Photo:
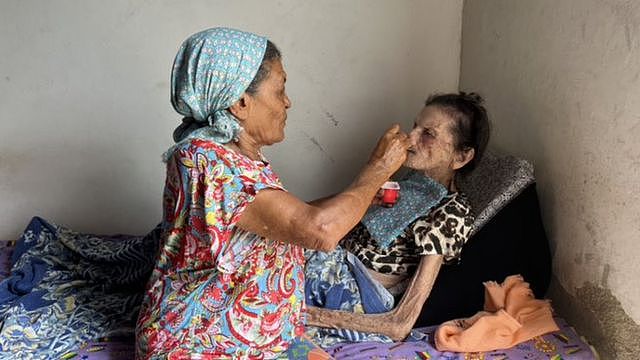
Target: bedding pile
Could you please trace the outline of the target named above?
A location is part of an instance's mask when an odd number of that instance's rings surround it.
[[[78,233],[34,217],[16,245],[11,258],[12,267],[9,275],[0,284],[0,318],[2,325],[0,332],[0,359],[40,359],[59,358],[88,341],[104,337],[123,336],[133,339],[134,328],[146,281],[152,268],[159,229],[155,230],[145,237],[127,236],[97,236]]]

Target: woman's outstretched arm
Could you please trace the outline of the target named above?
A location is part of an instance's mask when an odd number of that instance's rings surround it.
[[[443,259],[442,255],[426,255],[421,258],[418,268],[400,302],[394,309],[386,313],[374,314],[357,314],[349,312],[312,307],[307,308],[307,325],[341,329],[347,329],[364,332],[379,333],[388,336],[396,341],[402,340],[408,335],[416,321],[437,277]]]
[[[333,250],[342,237],[357,224],[364,214],[381,185],[401,166],[406,157],[407,150],[410,144],[407,135],[401,132],[398,125],[394,125],[381,137],[368,162],[350,186],[342,192],[318,202],[307,203],[284,191],[266,190],[259,192],[253,202],[249,204],[238,223],[239,227],[262,236],[284,242],[294,243],[304,247],[326,251]]]

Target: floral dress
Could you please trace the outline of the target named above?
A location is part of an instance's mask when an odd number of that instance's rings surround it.
[[[209,141],[194,139],[177,148],[167,163],[167,176],[164,198],[164,230],[156,266],[149,281],[137,325],[136,336],[137,358],[146,359],[265,359],[275,357],[282,353],[293,339],[304,332],[303,316],[304,300],[303,288],[304,276],[303,272],[304,258],[302,247],[266,239],[244,231],[235,226],[246,207],[262,189],[284,190],[277,176],[265,162],[251,160],[221,145]]]

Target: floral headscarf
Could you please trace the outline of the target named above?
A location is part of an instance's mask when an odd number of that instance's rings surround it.
[[[222,144],[227,143],[236,138],[241,129],[237,120],[227,109],[238,100],[253,80],[261,64],[266,49],[267,39],[254,34],[228,28],[213,28],[193,34],[182,44],[174,60],[171,83],[171,102],[176,111],[185,116],[182,123],[174,132],[174,141],[179,142],[193,138],[206,138]],[[166,157],[170,155],[172,148],[167,152]]]

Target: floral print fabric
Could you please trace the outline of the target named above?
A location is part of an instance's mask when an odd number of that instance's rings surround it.
[[[357,257],[351,258],[346,250],[339,246],[329,253],[315,250],[306,250],[305,279],[305,295],[308,305],[327,309],[338,310],[362,314],[368,313],[366,303],[380,302],[377,313],[391,310],[394,304],[392,295],[380,285],[376,285],[375,279],[358,279],[356,266]],[[307,326],[305,330],[305,335],[322,348],[326,348],[340,342],[359,342],[366,341],[391,342],[390,338],[385,335],[355,331],[347,329],[337,329]]]
[[[194,139],[176,149],[167,164],[167,178],[164,197],[164,235],[161,241],[157,264],[150,278],[137,325],[137,357],[146,359],[231,358],[259,359],[275,357],[285,351],[292,339],[304,331],[302,314],[303,308],[304,255],[301,247],[269,240],[238,229],[235,225],[246,207],[261,189],[284,189],[268,164],[260,161],[253,161],[214,142]]]
[[[0,360],[31,359],[70,359],[74,351],[88,341],[105,336],[130,336],[140,307],[144,285],[153,265],[153,257],[148,255],[154,253],[160,231],[154,230],[144,237],[120,235],[107,236],[79,233],[34,216],[16,244],[10,259],[1,255],[7,262],[0,264],[12,267],[8,277],[0,282]],[[0,251],[9,250],[3,247]],[[6,267],[0,273],[5,273]]]

